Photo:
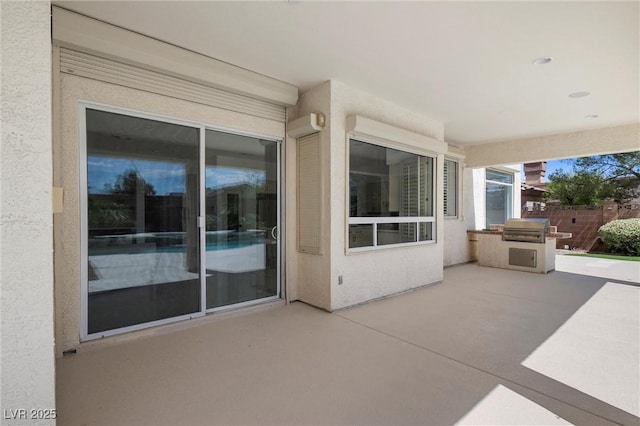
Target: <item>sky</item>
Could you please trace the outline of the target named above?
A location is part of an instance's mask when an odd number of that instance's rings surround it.
[[[574,160],[557,160],[553,161],[548,161],[547,164],[547,168],[546,175],[547,177],[556,170],[558,169],[562,169],[566,172],[571,172],[572,170],[572,161]]]
[[[87,163],[87,177],[90,194],[107,194],[108,192],[105,186],[113,185],[119,175],[130,169],[135,169],[143,179],[154,187],[157,195],[166,195],[172,193],[185,193],[185,166],[181,163],[152,161],[137,159],[127,159],[98,156],[89,156]],[[265,173],[254,170],[218,167],[206,167],[205,172],[206,188],[218,188],[250,181],[263,180]]]
[[[564,160],[559,160],[547,161],[547,168],[545,178],[545,182],[549,182],[548,177],[555,171],[562,168],[566,172],[572,172],[573,168],[572,164],[574,159],[566,159]],[[523,165],[521,168],[521,174],[522,180],[524,183],[524,178]]]

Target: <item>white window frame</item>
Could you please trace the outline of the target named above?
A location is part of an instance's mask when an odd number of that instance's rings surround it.
[[[492,168],[486,168],[484,174],[485,178],[484,191],[484,202],[485,225],[488,229],[489,224],[487,222],[487,199],[486,201],[487,185],[489,183],[512,188],[511,189],[511,203],[510,208],[506,210],[508,214],[506,216],[505,220],[514,217],[514,211],[515,195],[514,191],[516,179],[515,175],[516,171],[509,169],[490,167]],[[501,182],[487,179],[487,172],[489,171],[513,176],[512,177],[512,182],[510,183]]]
[[[354,253],[414,246],[436,244],[436,225],[432,225],[430,240],[418,241],[419,231],[419,225],[422,223],[436,223],[435,217],[437,206],[436,186],[437,178],[437,155],[417,149],[412,149],[405,146],[400,147],[396,144],[391,143],[387,143],[360,135],[347,135],[346,144],[346,168],[346,182],[345,186],[346,200],[346,222],[345,247],[346,253]],[[431,158],[433,162],[431,179],[432,205],[433,216],[401,216],[379,217],[351,217],[350,212],[350,184],[349,180],[351,171],[350,164],[350,145],[352,140],[362,142],[381,147],[409,153],[424,157]],[[416,241],[382,245],[377,245],[377,225],[387,223],[416,223]],[[353,248],[349,247],[349,229],[350,225],[372,225],[373,239],[373,246],[357,247]]]

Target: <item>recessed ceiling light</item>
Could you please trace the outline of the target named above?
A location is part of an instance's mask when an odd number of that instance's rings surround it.
[[[573,98],[580,98],[585,97],[590,95],[590,92],[584,91],[578,91],[580,92],[575,92],[568,95],[568,97]]]
[[[542,65],[550,63],[553,59],[552,57],[538,57],[540,58],[536,58],[532,63],[532,64],[537,65]]]
[[[586,115],[585,118],[596,118],[600,117],[596,114],[588,114],[590,115]]]

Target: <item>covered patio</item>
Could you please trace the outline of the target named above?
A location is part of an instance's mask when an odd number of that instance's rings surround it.
[[[486,268],[468,262],[474,258],[468,231],[481,231],[520,216],[520,163],[640,150],[639,2],[136,2],[34,0],[0,3],[2,69],[0,202],[0,403],[4,424],[598,424],[639,425],[639,287],[624,276],[598,275],[603,262],[545,275]],[[215,235],[230,236],[221,245]]]
[[[638,306],[640,290],[636,283],[561,272],[534,274],[464,264],[446,269],[443,282],[331,314],[302,303],[264,305],[250,313],[220,317],[215,316],[124,336],[118,343],[102,341],[84,347],[80,353],[56,360],[58,424],[531,424],[639,424],[639,329]]]

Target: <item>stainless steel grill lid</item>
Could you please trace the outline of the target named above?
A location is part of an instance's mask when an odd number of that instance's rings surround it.
[[[544,243],[546,234],[549,232],[550,222],[548,218],[529,218],[525,219],[519,218],[511,218],[513,219],[508,219],[504,226],[502,238],[505,241],[518,241],[525,242]]]

